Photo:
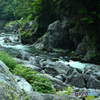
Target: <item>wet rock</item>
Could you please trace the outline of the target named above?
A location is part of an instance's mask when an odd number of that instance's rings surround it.
[[[7,43],[11,43],[12,42],[11,39],[7,38],[4,38],[4,42]]]
[[[30,56],[31,56],[33,55],[25,51],[20,50],[22,51],[19,51],[17,55],[15,56],[18,58],[22,60],[29,60]]]

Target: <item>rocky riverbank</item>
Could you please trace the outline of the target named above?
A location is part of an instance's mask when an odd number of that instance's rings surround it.
[[[41,57],[33,55],[28,54],[28,53],[23,51],[24,52],[19,52],[19,53],[15,59],[19,64],[23,64],[25,68],[26,67],[30,67],[33,70],[40,72],[40,75],[44,75],[53,82],[53,87],[57,90],[62,90],[58,92],[57,91],[55,96],[55,94],[43,94],[36,92],[33,90],[31,85],[22,77],[14,75],[10,72],[8,67],[1,61],[0,62],[0,83],[1,84],[0,87],[2,91],[2,94],[0,94],[0,99],[3,100],[9,100],[9,98],[12,98],[12,100],[16,98],[18,100],[22,99],[23,100],[26,98],[28,98],[28,100],[59,100],[57,99],[64,100],[76,100],[76,98],[75,96],[67,95],[69,94],[65,93],[69,91],[67,90],[62,91],[63,87],[68,87],[70,84],[72,88],[70,88],[71,91],[71,89],[75,92],[82,93],[82,91],[89,93],[90,92],[94,92],[98,93],[97,97],[99,98],[94,100],[99,100],[100,90],[100,78],[99,80],[100,75],[99,74],[100,66],[91,64],[87,64],[84,68],[84,70],[80,70],[72,67],[70,62],[67,62],[69,63],[60,60],[60,61],[56,59],[56,61],[53,59],[44,59]],[[79,94],[79,97],[77,97],[78,100],[84,100],[85,96],[80,96]],[[29,55],[27,57],[27,54]],[[27,58],[27,61],[26,59]]]

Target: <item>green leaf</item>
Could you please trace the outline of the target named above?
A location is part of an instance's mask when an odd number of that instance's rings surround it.
[[[83,17],[85,18],[82,18],[79,20],[86,21],[89,19],[87,17]]]

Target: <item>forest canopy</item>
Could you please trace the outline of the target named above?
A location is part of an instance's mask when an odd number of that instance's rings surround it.
[[[91,31],[90,34],[94,34],[93,31],[95,30],[97,31],[96,34],[98,38],[99,34],[98,34],[100,30],[99,31],[100,24],[99,26],[100,18],[100,0],[0,0],[0,19],[8,21],[15,20],[22,18],[22,17],[28,21],[30,20],[34,20],[35,19],[39,23],[39,27],[41,30],[45,30],[44,33],[47,29],[47,26],[51,23],[56,20],[59,20],[66,16],[70,18],[75,17],[73,16],[77,17],[75,19],[77,25],[81,24],[80,23],[86,26],[87,26],[88,30]]]

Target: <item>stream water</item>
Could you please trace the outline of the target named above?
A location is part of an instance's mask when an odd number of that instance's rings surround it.
[[[85,63],[81,63],[77,61],[74,61],[70,60],[69,62],[65,60],[63,55],[62,54],[54,53],[47,53],[47,52],[35,49],[33,46],[27,45],[23,45],[20,40],[18,42],[18,34],[14,34],[10,32],[6,32],[6,33],[2,30],[0,30],[0,50],[6,51],[6,52],[11,54],[12,56],[16,56],[17,53],[21,50],[26,51],[33,54],[36,53],[40,56],[48,59],[51,58],[58,58],[59,60],[58,61],[65,64],[70,64],[70,66],[74,67],[72,68],[77,68],[83,71],[85,66],[89,64]]]

